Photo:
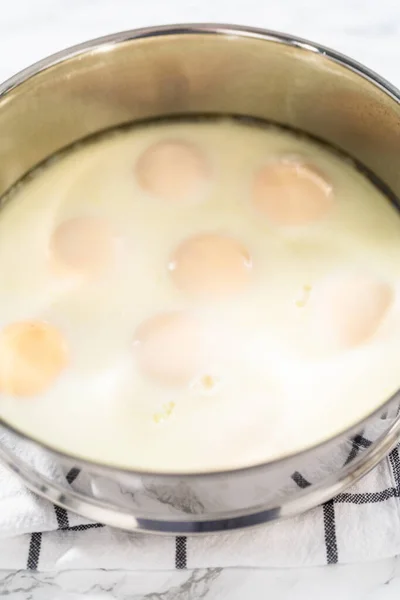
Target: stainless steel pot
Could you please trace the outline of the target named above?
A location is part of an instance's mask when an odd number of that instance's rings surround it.
[[[398,164],[400,145],[400,119],[399,92],[381,78],[346,57],[306,41],[267,31],[220,25],[183,25],[124,32],[80,45],[50,57],[17,75],[0,87],[0,195],[27,171],[61,148],[98,131],[140,119],[177,114],[229,113],[267,119],[305,131],[340,148],[370,169],[396,196],[400,198],[400,171]],[[234,471],[208,474],[170,475],[119,470],[61,454],[11,429],[3,422],[0,426],[0,458],[21,477],[31,489],[64,507],[94,520],[130,530],[173,533],[211,532],[255,525],[281,517],[298,514],[332,497],[376,465],[394,446],[400,433],[399,393],[363,422],[318,446],[281,460]]]

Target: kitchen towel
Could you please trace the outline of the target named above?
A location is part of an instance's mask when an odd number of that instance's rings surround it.
[[[17,476],[0,465],[0,569],[60,570],[65,569],[171,569],[248,566],[257,567],[294,567],[373,560],[400,553],[400,455],[397,447],[379,466],[350,489],[323,505],[297,518],[269,524],[253,529],[198,537],[172,536],[168,537],[125,532],[91,522],[39,498],[25,488]],[[369,445],[368,438],[358,436],[358,445]],[[70,481],[81,475],[73,469],[68,475]],[[299,479],[298,485],[307,485]]]

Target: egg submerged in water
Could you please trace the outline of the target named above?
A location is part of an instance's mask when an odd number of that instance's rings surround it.
[[[377,332],[387,316],[394,301],[394,290],[390,284],[370,274],[356,272],[331,275],[316,285],[310,301],[311,323],[313,339],[317,347],[328,352],[339,352],[355,348],[370,341]]]
[[[177,287],[190,295],[204,297],[221,297],[241,291],[249,284],[252,265],[252,260],[248,251],[239,241],[229,236],[209,233],[192,237],[181,243],[172,256],[168,266],[172,280]]]
[[[137,160],[134,171],[138,182],[142,189],[156,197],[172,203],[180,202],[196,198],[209,177],[209,169],[206,159],[195,145],[181,140],[169,140],[154,143]]]
[[[202,334],[201,327],[194,318],[183,312],[168,312],[155,315],[140,325],[136,331],[134,338],[134,348],[140,370],[145,376],[155,381],[168,386],[178,386],[187,385],[200,371],[202,360]]]
[[[11,323],[0,332],[0,393],[17,397],[31,397],[44,392],[51,386],[68,363],[68,355],[67,344],[61,333],[53,326],[48,323],[37,321]]]
[[[78,217],[64,221],[58,225],[52,235],[50,242],[50,258],[58,269],[62,269],[92,277],[102,274],[113,262],[115,250],[115,239],[110,225],[103,219],[92,217]]]
[[[279,161],[271,161],[257,171],[254,179],[252,193],[252,203],[259,214],[265,216],[271,224],[284,227],[291,226],[306,226],[327,217],[333,206],[333,187],[329,180],[314,167],[298,159],[284,158]]]

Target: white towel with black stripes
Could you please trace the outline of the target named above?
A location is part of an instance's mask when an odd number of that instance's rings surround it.
[[[398,447],[374,470],[352,488],[324,505],[296,518],[270,524],[254,529],[197,537],[173,536],[167,537],[124,532],[87,521],[32,494],[13,473],[0,466],[0,569],[60,570],[67,569],[170,569],[218,567],[293,567],[365,561],[400,554],[400,460]],[[69,473],[70,480],[80,475],[78,471]]]

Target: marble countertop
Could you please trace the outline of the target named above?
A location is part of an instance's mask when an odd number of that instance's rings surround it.
[[[311,568],[298,570],[264,569],[212,569],[168,572],[164,571],[147,572],[139,571],[64,571],[57,573],[0,573],[0,597],[9,600],[176,600],[363,600],[396,600],[400,595],[400,558],[363,565]]]
[[[221,0],[14,0],[3,4],[0,20],[0,81],[33,62],[64,47],[95,37],[120,30],[156,24],[179,22],[212,21],[238,23],[274,29],[309,38],[349,55],[377,71],[396,85],[400,87],[400,46],[398,42],[400,31],[400,3],[395,0]],[[82,598],[93,600],[139,600],[145,598],[149,600],[200,599],[259,600],[267,597],[275,599],[346,600],[394,600],[400,596],[400,556],[368,564],[290,570],[270,569],[214,569],[190,571],[154,572],[129,571],[63,571],[54,573],[0,572],[0,597],[12,600],[76,600]]]

